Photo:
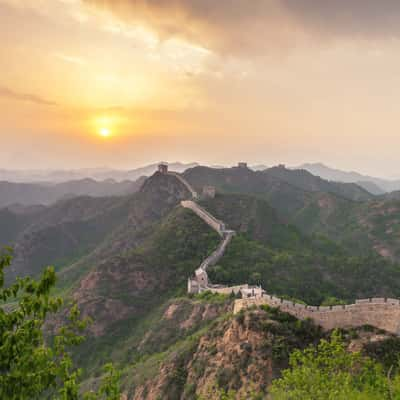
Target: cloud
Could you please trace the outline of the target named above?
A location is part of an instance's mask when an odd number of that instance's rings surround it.
[[[366,38],[387,38],[400,36],[400,2],[396,0],[322,0],[318,1],[312,0],[282,0],[282,3],[289,14],[305,27],[311,31],[318,31],[325,34],[340,36]]]
[[[45,99],[39,96],[33,94],[16,92],[8,88],[0,86],[0,97],[8,98],[13,100],[31,102],[40,105],[55,106],[58,104],[57,103]]]
[[[123,20],[148,26],[154,30],[162,37],[179,36],[216,51],[262,53],[278,49],[286,49],[305,39],[320,40],[345,37],[350,39],[359,38],[371,39],[396,37],[400,37],[400,1],[396,0],[250,0],[84,0],[84,2],[106,11],[110,11]]]
[[[162,39],[174,37],[179,37],[202,47],[219,52],[254,52],[266,41],[285,42],[286,32],[280,31],[279,26],[286,17],[282,12],[282,8],[273,0],[155,0],[84,0],[85,4],[94,5],[99,9],[113,14],[126,22],[143,25],[155,31]],[[264,36],[268,32],[268,37]]]

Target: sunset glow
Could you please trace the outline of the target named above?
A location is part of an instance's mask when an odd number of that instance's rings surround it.
[[[376,1],[359,11],[357,0],[350,0],[342,7],[340,2],[326,2],[262,0],[254,8],[249,2],[237,0],[234,12],[227,12],[230,6],[228,1],[209,2],[185,1],[169,2],[77,0],[72,1],[56,0],[0,0],[0,34],[3,40],[0,50],[0,58],[7,60],[0,72],[0,91],[2,146],[7,149],[0,168],[18,161],[20,167],[114,164],[129,167],[142,164],[150,158],[230,164],[250,156],[255,163],[270,164],[284,162],[293,165],[324,159],[327,163],[349,169],[360,168],[374,174],[378,163],[382,175],[398,168],[398,111],[399,93],[393,89],[399,85],[400,45],[397,16],[400,22],[400,2],[388,13]],[[116,151],[104,153],[104,147],[92,141],[92,137],[119,138],[112,142]],[[52,156],[44,162],[41,152],[32,151],[32,142]],[[208,147],[212,145],[224,149],[223,155],[213,156]],[[342,149],[352,147],[358,153],[350,155]],[[381,149],[379,161],[376,156],[376,148]],[[137,156],[132,159],[132,148]]]

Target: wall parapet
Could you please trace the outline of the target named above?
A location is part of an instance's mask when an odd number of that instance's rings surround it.
[[[329,330],[337,328],[348,328],[366,325],[370,325],[400,336],[400,300],[389,298],[379,298],[359,299],[353,304],[329,306],[311,306],[293,302],[268,295],[257,298],[239,299],[235,301],[234,308],[234,313],[238,313],[242,310],[252,306],[269,305],[274,307],[278,307],[281,311],[286,312],[300,319],[311,319],[325,330]]]

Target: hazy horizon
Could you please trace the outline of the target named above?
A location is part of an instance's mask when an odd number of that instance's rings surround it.
[[[184,166],[194,164],[202,166],[228,168],[237,166],[238,161],[228,164],[210,164],[194,160],[190,161],[171,160],[159,159],[161,160],[152,161],[142,164],[129,167],[119,167],[103,165],[97,165],[82,167],[66,166],[59,168],[18,168],[0,167],[0,171],[6,171],[22,173],[43,174],[54,172],[82,172],[86,170],[94,172],[107,171],[126,172],[148,167],[163,162],[170,164],[181,164]],[[246,160],[239,160],[247,162],[250,168],[253,167],[265,166],[267,168],[283,165],[287,168],[296,169],[305,165],[315,165],[320,164],[328,168],[346,173],[354,173],[381,179],[392,180],[396,180],[400,179],[400,175],[396,175],[396,174],[389,176],[369,174],[360,170],[347,170],[334,165],[329,165],[321,161],[307,162],[300,164],[291,165],[284,162],[267,163],[263,162],[257,163]]]
[[[0,76],[1,137],[0,168],[15,169],[70,169],[105,165],[120,169],[134,168],[161,160],[231,165],[241,160],[254,164],[275,165],[281,163],[294,166],[310,162],[320,162],[339,169],[390,178],[397,175],[400,141],[397,105],[400,95],[396,89],[400,81],[400,3],[395,1],[354,0],[331,2],[317,2],[310,0],[262,0],[250,5],[248,1],[150,0],[0,0],[0,33],[3,40],[0,50],[2,65]]]

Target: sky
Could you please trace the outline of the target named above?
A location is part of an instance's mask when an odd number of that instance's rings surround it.
[[[161,160],[230,165],[240,161],[270,165],[281,163],[292,165],[320,161],[339,168],[388,177],[399,176],[398,150],[400,146],[399,122],[400,86],[400,2],[396,0],[39,0],[0,0],[0,168],[20,169],[97,167],[131,168]]]

